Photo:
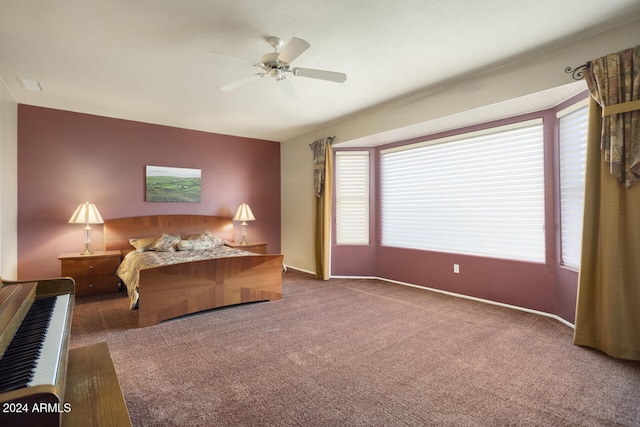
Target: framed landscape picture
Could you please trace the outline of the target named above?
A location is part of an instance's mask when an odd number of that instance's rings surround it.
[[[185,202],[196,203],[200,202],[201,196],[201,170],[197,169],[157,166],[146,166],[146,202]]]

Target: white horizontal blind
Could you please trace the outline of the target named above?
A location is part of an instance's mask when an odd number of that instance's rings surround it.
[[[421,144],[382,151],[381,156],[381,235],[383,245],[541,262],[545,261],[544,216],[544,169],[542,120],[534,120],[514,126],[497,128],[480,134],[466,134],[445,142]]]
[[[559,114],[560,190],[561,230],[561,238],[562,264],[574,268],[579,268],[581,251],[583,216],[585,167],[586,161],[586,143],[588,112],[588,108],[584,106],[567,114]]]
[[[335,171],[336,181],[336,244],[348,244],[365,245],[369,244],[369,153],[365,151],[342,151],[336,153]]]

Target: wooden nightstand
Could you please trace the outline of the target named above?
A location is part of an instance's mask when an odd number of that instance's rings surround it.
[[[59,258],[61,262],[61,276],[66,277],[71,277],[75,280],[76,286],[76,297],[86,296],[107,293],[118,292],[120,279],[116,276],[116,272],[121,260],[121,255],[120,251],[98,251],[90,255],[82,255],[78,253],[71,253],[61,254]]]
[[[239,249],[258,254],[267,254],[267,247],[268,243],[264,242],[259,242],[257,243],[249,243],[245,244],[237,243],[227,243],[228,246]]]

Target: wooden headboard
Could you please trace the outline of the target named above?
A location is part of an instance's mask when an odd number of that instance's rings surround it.
[[[196,215],[153,215],[112,219],[104,219],[104,230],[105,250],[126,250],[133,249],[129,242],[129,238],[138,238],[159,235],[163,233],[183,236],[200,233],[206,230],[227,241],[233,242],[235,237],[232,219],[227,217]]]

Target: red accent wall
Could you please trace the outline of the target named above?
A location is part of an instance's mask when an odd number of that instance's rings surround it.
[[[80,251],[84,248],[83,226],[66,223],[80,202],[89,201],[95,203],[104,219],[153,214],[195,214],[232,216],[243,201],[249,204],[257,220],[248,225],[248,241],[267,241],[269,253],[280,253],[280,142],[244,138],[31,106],[18,105],[18,274],[20,279],[28,279],[57,276],[61,273],[58,257],[61,253]],[[169,166],[201,169],[202,190],[200,203],[161,203],[145,201],[145,165]],[[103,248],[103,225],[93,225],[91,249],[98,250]],[[240,240],[240,224],[236,228],[236,241]]]

